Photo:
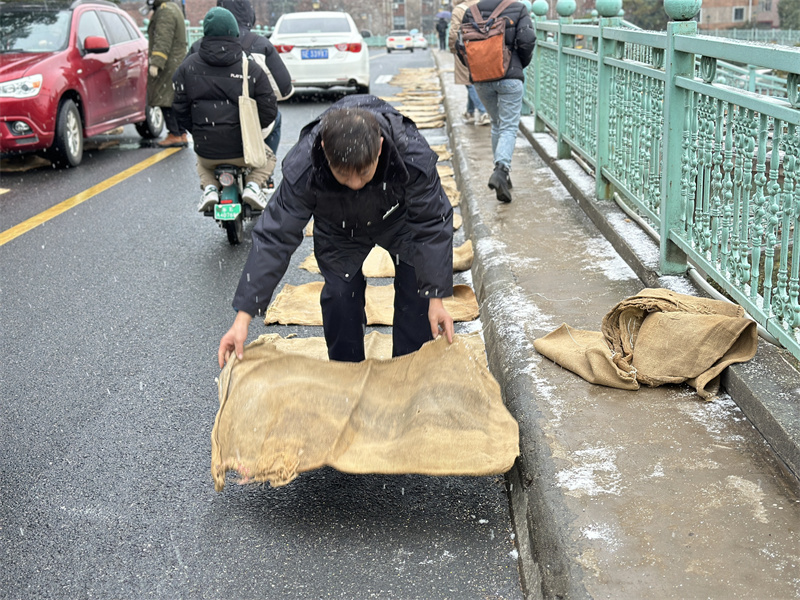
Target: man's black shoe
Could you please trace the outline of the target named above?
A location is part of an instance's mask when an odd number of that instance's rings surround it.
[[[498,164],[488,182],[488,187],[496,192],[497,200],[505,203],[509,203],[512,201],[511,192],[511,183],[508,170],[500,164]]]

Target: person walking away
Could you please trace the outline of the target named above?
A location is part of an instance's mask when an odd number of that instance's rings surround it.
[[[439,50],[447,50],[447,34],[448,24],[445,18],[440,17],[436,25],[436,30],[438,34],[439,40]]]
[[[510,173],[512,156],[521,115],[522,102],[524,91],[524,70],[531,61],[536,39],[535,31],[529,13],[522,3],[505,0],[482,0],[465,12],[463,24],[475,22],[472,11],[476,6],[483,22],[503,3],[506,5],[498,17],[506,20],[504,44],[511,54],[509,68],[502,78],[494,81],[480,82],[472,82],[478,94],[491,118],[494,170],[488,182],[488,187],[496,192],[497,201],[512,202]]]
[[[172,78],[175,71],[186,56],[187,36],[183,13],[180,7],[170,0],[147,0],[146,6],[154,11],[148,27],[148,48],[149,64],[147,90],[147,105],[161,108],[168,134],[158,145],[162,147],[184,147],[188,145],[186,131],[177,123],[172,110],[174,92]]]
[[[454,62],[454,83],[466,86],[468,94],[466,110],[462,118],[466,124],[486,125],[490,124],[491,120],[474,87],[471,83],[468,68],[457,59]],[[451,53],[456,54],[456,46],[464,14],[469,7],[478,2],[478,0],[466,0],[454,8],[452,12],[448,37],[448,48]]]
[[[294,91],[290,74],[278,52],[267,38],[251,31],[256,21],[255,12],[249,0],[217,0],[217,6],[227,9],[233,14],[239,27],[239,38],[243,51],[252,56],[269,77],[272,88],[278,101],[286,100],[291,97]],[[273,170],[280,142],[282,117],[279,109],[277,115],[265,138],[265,142],[273,156],[269,157],[273,164]],[[272,168],[265,187],[270,190],[274,189],[274,183],[272,179]],[[201,41],[200,39],[191,46],[190,54],[198,51]]]
[[[221,338],[218,353],[219,367],[223,367],[233,351],[241,359],[251,319],[266,310],[274,291],[286,271],[292,255],[303,239],[303,230],[310,218],[314,217],[314,251],[324,282],[320,301],[329,359],[356,363],[365,359],[364,336],[366,325],[365,300],[366,281],[361,270],[363,262],[375,245],[383,247],[393,256],[396,273],[394,280],[393,356],[408,355],[443,332],[449,342],[453,341],[453,321],[442,302],[453,293],[452,254],[453,210],[442,187],[436,168],[437,157],[412,121],[385,102],[372,95],[352,95],[340,100],[302,130],[298,141],[282,162],[283,178],[252,232],[253,243],[232,304],[237,313],[231,328]]]
[[[203,197],[198,207],[199,213],[210,209],[220,200],[214,168],[220,164],[229,164],[245,167],[238,102],[243,90],[243,53],[239,39],[238,23],[232,13],[224,8],[214,7],[205,16],[203,22],[203,36],[198,52],[190,54],[174,73],[175,96],[172,108],[180,125],[192,133]],[[260,123],[263,129],[273,121],[277,113],[277,102],[266,73],[257,67],[253,59],[248,57],[248,92],[257,104]],[[267,204],[260,189],[274,166],[274,162],[259,168],[251,168],[246,174],[242,199],[254,209],[263,210]]]

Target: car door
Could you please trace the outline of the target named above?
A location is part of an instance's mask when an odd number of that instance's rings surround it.
[[[115,62],[115,54],[112,47],[107,53],[85,53],[84,48],[85,39],[90,36],[99,36],[107,39],[107,35],[95,10],[86,9],[77,14],[78,23],[76,45],[78,53],[75,71],[83,82],[84,87],[81,98],[86,130],[113,119],[114,109],[112,83],[112,72]]]
[[[122,119],[142,109],[138,104],[142,96],[136,87],[142,84],[146,87],[146,80],[142,81],[141,62],[145,57],[137,52],[142,49],[134,39],[130,31],[126,26],[119,14],[106,10],[98,10],[97,12],[108,35],[109,43],[111,47],[109,52],[113,54],[113,62],[110,72],[111,98],[112,106],[109,114],[116,119]]]

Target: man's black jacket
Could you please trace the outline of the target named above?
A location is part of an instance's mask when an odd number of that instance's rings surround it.
[[[209,160],[240,157],[243,153],[238,101],[243,92],[242,65],[242,50],[237,37],[203,37],[199,52],[190,54],[178,68],[173,77],[175,95],[172,106],[180,125],[192,134],[196,154]],[[268,127],[277,116],[277,101],[266,75],[251,58],[248,63],[249,95],[256,100],[262,129]]]
[[[519,2],[514,2],[501,13],[500,17],[506,20],[504,44],[511,50],[511,61],[508,71],[503,79],[515,79],[524,80],[524,69],[531,61],[535,45],[536,37],[531,18],[525,6]],[[476,6],[485,21],[503,0],[480,0]],[[470,8],[465,12],[462,24],[474,22]]]
[[[253,230],[253,245],[243,271],[232,306],[253,315],[266,309],[277,285],[288,267],[291,256],[303,240],[303,227],[314,217],[314,249],[317,261],[323,271],[348,281],[359,271],[367,255],[376,244],[385,248],[390,254],[415,268],[420,297],[439,298],[452,296],[453,291],[452,240],[453,236],[452,207],[442,188],[436,168],[437,157],[412,122],[382,100],[370,95],[346,96],[329,109],[359,106],[374,113],[381,127],[384,140],[375,176],[363,189],[354,191],[338,183],[331,173],[320,144],[320,119],[315,120],[302,130],[299,141],[282,162],[283,179]]]

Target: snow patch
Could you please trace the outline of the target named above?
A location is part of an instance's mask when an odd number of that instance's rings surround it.
[[[586,250],[588,257],[583,262],[583,270],[590,271],[600,270],[610,281],[622,281],[638,279],[637,275],[617,253],[609,242],[603,237],[594,237],[586,241]]]
[[[603,446],[575,451],[570,458],[573,462],[572,467],[557,473],[557,483],[566,490],[567,495],[578,497],[585,496],[593,497],[602,494],[608,494],[619,495],[622,490],[621,482],[622,476],[616,465],[616,449]]]

